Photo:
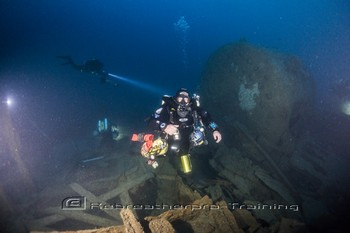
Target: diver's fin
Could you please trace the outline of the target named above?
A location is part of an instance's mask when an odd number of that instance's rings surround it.
[[[64,55],[57,55],[56,58],[63,59],[65,60],[65,63],[60,64],[63,65],[71,65],[74,69],[82,71],[82,70],[84,67],[84,66],[76,64],[70,56]]]

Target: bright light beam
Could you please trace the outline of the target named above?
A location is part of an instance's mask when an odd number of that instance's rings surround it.
[[[146,83],[139,81],[133,80],[128,78],[113,74],[109,73],[108,74],[108,75],[115,78],[128,83],[135,86],[140,88],[143,89],[151,91],[158,94],[163,94],[164,92],[164,90],[162,88],[150,85]]]

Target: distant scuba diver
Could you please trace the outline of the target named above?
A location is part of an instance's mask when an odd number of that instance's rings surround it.
[[[103,69],[103,63],[97,59],[90,59],[85,61],[83,65],[76,64],[70,56],[57,56],[57,58],[64,59],[65,61],[66,62],[61,65],[70,65],[75,69],[80,71],[81,72],[92,73],[90,74],[97,75],[100,79],[102,83],[104,83],[108,82],[111,83],[110,79],[109,81],[108,79],[109,73],[105,72]],[[117,84],[113,83],[111,84],[115,85]]]

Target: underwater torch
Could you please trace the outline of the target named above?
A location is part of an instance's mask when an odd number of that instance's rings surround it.
[[[3,99],[2,103],[5,104],[10,107],[13,103],[12,99],[10,98],[8,98],[4,100]]]

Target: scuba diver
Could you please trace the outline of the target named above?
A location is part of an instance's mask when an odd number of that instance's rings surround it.
[[[97,125],[97,132],[95,133],[99,134],[108,133],[110,138],[115,141],[118,141],[120,135],[119,134],[119,130],[116,124],[112,122],[106,118],[102,119],[104,120],[98,120]]]
[[[61,65],[70,65],[75,69],[80,71],[81,72],[92,73],[90,74],[96,75],[99,77],[102,83],[110,82],[111,81],[107,79],[109,75],[109,73],[105,72],[103,69],[103,63],[97,59],[90,59],[86,61],[82,65],[76,64],[70,56],[55,56],[66,61]],[[117,84],[112,84],[115,85]]]
[[[114,148],[116,142],[119,140],[120,136],[119,128],[118,128],[117,124],[114,123],[106,118],[105,118],[101,120],[98,120],[97,125],[97,131],[94,132],[94,135],[99,136],[101,137],[100,146],[106,148]]]
[[[194,147],[208,144],[205,133],[206,129],[210,130],[215,141],[219,143],[222,138],[221,134],[218,129],[218,125],[213,121],[209,113],[200,107],[199,96],[194,94],[191,99],[188,89],[182,88],[177,91],[175,96],[163,96],[161,107],[154,112],[148,122],[150,129],[160,133],[160,137],[155,141],[160,140],[162,141],[157,143],[154,151],[152,144],[142,135],[138,135],[134,135],[132,141],[138,141],[145,142],[141,150],[142,155],[144,155],[146,149],[152,152],[148,163],[154,167],[152,161],[158,154],[153,152],[157,152],[164,155],[169,147],[179,155],[181,160],[182,169],[184,173],[189,173],[192,171],[192,167],[190,159],[190,150]]]
[[[121,138],[120,129],[117,124],[114,123],[106,118],[97,121],[95,130],[93,130],[94,142],[94,148],[93,152],[90,157],[80,161],[80,165],[84,167],[88,163],[102,159],[110,155],[117,150],[120,144],[118,142]]]

